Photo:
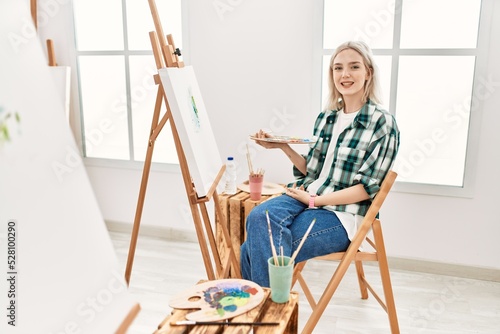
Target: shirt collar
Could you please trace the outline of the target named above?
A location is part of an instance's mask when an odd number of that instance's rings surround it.
[[[369,100],[368,100],[359,111],[355,118],[353,122],[358,123],[365,128],[368,128],[370,122],[371,116],[372,116],[375,109],[375,104],[374,104]],[[339,112],[339,110],[331,110],[330,113],[335,114]]]
[[[369,101],[369,99],[361,109],[358,114],[354,120],[354,122],[356,122],[363,126],[364,128],[368,128],[372,114],[373,114],[375,107],[376,106]]]

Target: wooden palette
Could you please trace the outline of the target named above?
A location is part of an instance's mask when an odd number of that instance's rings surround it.
[[[275,136],[263,138],[258,138],[250,135],[250,139],[258,141],[272,142],[277,143],[299,144],[313,144],[317,141],[317,137],[310,137],[310,138],[291,136]]]
[[[257,306],[263,301],[265,294],[262,288],[257,284],[248,280],[238,279],[219,279],[198,284],[189,289],[182,292],[172,298],[169,303],[170,307],[178,309],[200,309],[186,315],[186,320],[199,321],[216,321],[229,319],[247,312]]]

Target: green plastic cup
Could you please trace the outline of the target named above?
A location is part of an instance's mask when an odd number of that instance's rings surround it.
[[[280,265],[275,265],[274,258],[272,257],[268,259],[269,277],[270,281],[271,297],[272,301],[276,303],[285,303],[289,301],[292,279],[294,266],[294,262],[290,263],[291,258],[287,256],[278,256],[278,264]]]

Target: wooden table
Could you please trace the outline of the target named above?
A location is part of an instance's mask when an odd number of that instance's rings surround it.
[[[274,303],[271,299],[269,288],[263,288],[265,293],[264,301],[258,306],[246,313],[230,319],[229,321],[240,322],[279,322],[279,325],[271,326],[257,326],[253,327],[253,334],[298,333],[298,306],[299,296],[297,292],[291,291],[290,300],[286,303],[280,304]],[[154,334],[183,334],[188,333],[192,334],[199,333],[239,333],[243,334],[251,332],[252,326],[245,325],[241,326],[203,326],[199,325],[183,326],[170,326],[171,322],[186,320],[185,315],[196,310],[189,310],[173,309],[172,313],[161,322]]]
[[[254,201],[250,199],[249,193],[239,190],[236,194],[232,195],[223,194],[219,195],[219,201],[222,213],[224,217],[221,222],[217,221],[216,226],[216,242],[223,261],[227,252],[225,252],[225,247],[221,240],[221,228],[219,224],[226,224],[237,260],[240,261],[240,246],[246,239],[246,230],[245,228],[246,218],[250,212],[254,207],[271,198],[281,195],[282,194],[268,195],[263,195],[260,200]],[[230,277],[238,277],[231,273],[230,272]]]

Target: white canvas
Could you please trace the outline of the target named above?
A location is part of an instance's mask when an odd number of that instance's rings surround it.
[[[71,68],[68,66],[50,66],[49,69],[53,77],[55,86],[61,97],[61,101],[64,107],[64,113],[68,122],[70,121],[70,96]]]
[[[206,196],[218,173],[223,165],[210,123],[207,111],[204,104],[192,65],[181,68],[168,68],[160,69],[159,73],[164,89],[180,139],[197,193],[199,197]]]
[[[0,255],[2,272],[0,302],[2,306],[0,333],[114,333],[136,303],[128,291],[107,230],[78,149],[70,130],[64,111],[63,99],[55,85],[40,43],[35,35],[26,35],[25,31],[34,31],[29,10],[25,1],[0,1],[0,105],[4,113],[19,114],[20,121],[8,121],[10,140],[0,140]],[[7,267],[7,241],[15,237],[16,244],[12,267]],[[7,307],[14,300],[15,311],[12,315]],[[16,222],[15,231],[8,231],[10,221]],[[6,279],[14,275],[14,290]]]

